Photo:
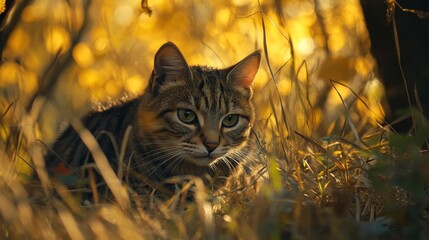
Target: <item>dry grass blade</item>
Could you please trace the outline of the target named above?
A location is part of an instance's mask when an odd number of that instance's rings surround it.
[[[11,102],[6,109],[2,114],[0,118],[0,121],[4,120],[3,119],[10,110],[12,107],[12,106],[16,104],[17,100],[15,100]]]
[[[214,223],[213,214],[213,210],[211,204],[207,201],[207,197],[204,184],[202,180],[199,178],[192,178],[193,183],[194,182],[196,190],[195,198],[198,209],[200,220],[203,222],[204,226],[205,233],[205,237],[212,240],[216,239]]]
[[[372,113],[374,113],[373,111],[364,100],[364,99],[361,98],[358,93],[357,93],[351,88],[345,84],[335,80],[330,79],[331,85],[334,86],[334,84],[337,84],[342,86],[348,89],[353,95],[355,97],[364,105],[366,109]],[[387,120],[382,119],[383,123],[384,124],[388,126],[389,126],[389,123],[385,121]],[[377,123],[377,124],[378,126],[382,128],[384,127],[379,125],[381,124]],[[342,100],[342,101],[344,105],[344,100],[343,102],[342,96],[340,96]],[[336,92],[339,94],[339,93],[337,90]]]
[[[311,138],[307,137],[300,133],[296,131],[294,131],[295,133],[296,134],[302,138],[307,142],[314,146],[325,156],[331,160],[332,160],[335,165],[341,169],[346,169],[342,162],[333,156],[321,146]]]
[[[331,83],[331,84],[335,90],[337,94],[340,98],[343,105],[346,110],[346,113],[345,113],[348,125],[349,125],[355,137],[360,143],[364,144],[360,138],[358,133],[355,127],[353,122],[350,117],[350,109],[349,107],[342,96],[340,92],[333,82],[332,80]],[[343,127],[343,135],[344,133],[345,127],[344,129]]]
[[[0,51],[3,58],[0,67],[0,214],[0,239],[367,239],[427,239],[427,197],[428,155],[414,145],[424,141],[409,135],[397,135],[386,130],[388,124],[375,116],[380,105],[380,81],[371,75],[375,70],[368,37],[358,1],[265,1],[203,1],[177,1],[173,2],[142,0],[137,1],[93,0],[28,1],[22,0],[15,3],[31,5],[11,16],[0,37]],[[94,122],[84,124],[76,115],[83,115],[90,102],[126,103],[117,100],[126,91],[141,90],[129,94],[138,97],[148,84],[156,49],[166,39],[173,41],[182,49],[191,65],[225,65],[243,53],[259,47],[263,50],[263,60],[253,85],[253,101],[256,112],[250,147],[256,154],[236,153],[244,160],[231,178],[220,177],[225,184],[219,189],[210,189],[203,180],[188,175],[165,179],[154,175],[146,176],[144,166],[137,168],[135,164],[148,160],[147,154],[135,155],[129,145],[137,128],[129,126],[117,133],[92,131]],[[59,177],[62,182],[55,182],[47,176],[43,155],[64,121],[68,120],[81,139],[90,152],[84,159],[73,158],[67,154],[60,154],[67,172]],[[68,189],[64,180],[77,168],[76,176],[81,179],[75,189]],[[412,111],[423,136],[428,122]],[[401,60],[397,28],[393,18],[397,56]],[[389,14],[394,18],[395,0],[387,0]],[[405,11],[425,18],[424,13],[398,7]],[[387,221],[382,221],[385,216],[392,216],[393,231]],[[103,153],[104,140],[113,146]],[[222,133],[235,133],[235,129],[224,129]],[[427,104],[416,99],[418,108]],[[90,203],[86,197],[91,191],[93,195]],[[39,179],[31,182],[34,171]],[[216,177],[207,181],[217,185]],[[370,117],[377,118],[376,126]],[[165,124],[162,119],[155,124]]]
[[[286,126],[288,132],[290,132],[289,129],[284,106],[281,96],[278,89],[278,85],[274,74],[270,63],[268,50],[267,43],[266,31],[265,26],[264,13],[262,9],[262,7],[259,1],[260,0],[258,0],[258,4],[260,8],[261,21],[263,33],[263,43],[264,49],[265,59],[267,63],[271,78],[275,84],[280,106],[283,121]],[[288,38],[290,45],[292,42]],[[293,49],[292,45],[291,44],[291,49]],[[293,53],[292,55],[292,60],[293,58]]]
[[[307,62],[304,60],[300,65],[297,70],[297,72],[294,77],[292,82],[295,83],[295,93],[297,96],[302,110],[303,108],[303,113],[308,121],[305,121],[305,125],[311,130],[310,125],[313,120],[314,122],[314,118],[313,118],[308,115],[312,115],[313,111],[313,107],[311,103],[309,95],[310,91],[309,90],[309,86],[308,81],[309,83],[308,75],[308,71]],[[299,83],[298,75],[303,68],[305,69],[306,73],[306,77],[307,81],[306,86],[306,90],[304,94],[303,94],[301,89]],[[303,96],[305,96],[305,102]],[[310,110],[307,110],[309,106]]]
[[[265,175],[266,175],[268,171],[268,167],[266,165],[259,170],[257,171],[255,176],[250,176],[252,177],[248,184],[237,188],[232,189],[222,193],[214,195],[215,197],[219,197],[228,195],[232,193],[236,193],[242,191],[255,185],[258,181],[261,178]]]
[[[126,129],[123,139],[120,146],[119,155],[118,160],[119,158],[118,169],[118,177],[119,179],[123,179],[124,173],[124,169],[123,169],[125,164],[124,164],[126,149],[130,136],[132,130],[132,126],[128,126]],[[115,145],[114,143],[113,145]]]
[[[412,109],[412,106],[410,94],[408,87],[408,82],[405,76],[405,75],[402,62],[401,59],[401,55],[399,39],[398,35],[398,31],[396,21],[396,19],[394,15],[392,15],[393,30],[394,36],[395,45],[398,64],[406,93],[408,104],[409,108]],[[416,120],[414,116],[414,114],[411,114],[412,121],[414,127],[416,124]]]
[[[84,235],[83,234],[80,230],[76,221],[76,220],[70,212],[66,210],[60,210],[58,214],[63,224],[63,225],[67,232],[71,240],[81,240],[85,239]]]
[[[109,163],[108,159],[102,151],[97,141],[88,129],[86,129],[80,120],[76,117],[72,117],[70,122],[73,127],[79,135],[80,137],[91,153],[100,173],[114,196],[120,207],[124,210],[128,209],[130,204],[129,200],[129,196],[125,188],[122,184],[120,180],[113,170]]]
[[[274,117],[276,125],[275,127],[277,131],[277,133],[282,133],[283,131],[281,130],[283,130],[281,126],[280,121],[278,118],[276,111],[276,108],[274,103],[271,97],[269,100],[270,101],[270,105],[272,110],[272,113]],[[285,157],[287,156],[287,152],[285,146],[286,146],[285,139],[284,140],[283,136],[279,136],[281,143],[281,145],[282,151]],[[289,133],[288,128],[287,122],[285,122],[285,125],[287,129],[286,131]],[[274,133],[273,136],[275,136]]]
[[[35,130],[36,120],[39,115],[41,108],[44,104],[45,100],[44,98],[37,98],[35,101],[30,114],[23,117],[21,125],[22,126],[21,130],[27,141],[27,147],[34,165],[34,167],[39,178],[46,193],[50,192],[52,188],[45,166],[43,151],[38,140],[37,142],[36,134]]]

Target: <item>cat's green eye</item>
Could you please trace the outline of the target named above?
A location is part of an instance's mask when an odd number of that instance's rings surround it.
[[[223,119],[222,124],[223,126],[228,127],[230,128],[235,126],[235,124],[236,126],[239,120],[239,115],[237,114],[231,114],[229,115],[228,115]]]
[[[187,124],[190,124],[195,122],[196,118],[196,114],[192,111],[188,109],[180,109],[177,111],[177,115],[179,119],[179,120]]]

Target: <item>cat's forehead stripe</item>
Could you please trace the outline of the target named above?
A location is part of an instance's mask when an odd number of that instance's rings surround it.
[[[198,103],[199,103],[197,107],[208,112],[218,112],[225,109],[225,102],[223,96],[223,91],[221,71],[204,67],[193,67],[194,73],[194,79],[198,84],[199,98],[195,97]]]

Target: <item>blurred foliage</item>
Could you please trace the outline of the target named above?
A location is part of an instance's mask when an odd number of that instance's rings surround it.
[[[370,105],[371,113],[359,103],[356,107],[356,114],[370,117],[374,121],[383,119],[383,111],[380,104],[383,95],[383,89],[380,83],[372,74],[374,63],[369,53],[369,44],[360,9],[356,1],[286,1],[279,6],[284,13],[279,17],[274,3],[269,1],[261,2],[245,0],[237,0],[225,3],[220,1],[145,1],[152,11],[152,15],[141,9],[141,2],[136,0],[109,1],[92,0],[86,10],[82,1],[35,1],[23,10],[20,23],[12,33],[6,47],[0,71],[1,82],[0,86],[3,91],[0,110],[4,110],[10,101],[18,98],[25,105],[37,91],[44,88],[46,84],[54,84],[48,97],[62,108],[81,115],[88,111],[89,102],[104,102],[122,97],[124,93],[139,94],[145,89],[151,71],[154,53],[165,41],[173,41],[178,45],[191,65],[201,64],[226,68],[257,48],[265,50],[270,64],[264,62],[258,74],[255,84],[256,101],[260,120],[273,119],[270,108],[266,107],[271,97],[277,106],[280,99],[293,115],[289,116],[292,127],[310,133],[317,129],[332,129],[338,115],[342,110],[340,94],[343,99],[353,99],[348,89],[340,89],[339,94],[331,88],[330,79],[343,82],[360,95]],[[63,116],[49,104],[40,116],[40,125],[45,139],[49,142],[55,135],[55,120]],[[45,82],[50,65],[67,53],[71,52],[71,58],[61,71],[55,82]],[[281,129],[287,134],[292,129]],[[288,102],[298,102],[290,107]],[[331,132],[323,132],[322,136]]]
[[[368,176],[375,191],[373,195],[385,204],[381,214],[389,217],[401,225],[399,232],[401,236],[412,239],[420,239],[428,234],[427,228],[428,216],[427,208],[428,204],[429,166],[429,155],[427,151],[422,151],[421,148],[426,142],[429,137],[429,122],[418,109],[413,109],[412,113],[416,123],[416,132],[415,136],[392,134],[388,137],[390,147],[389,151],[375,157],[376,162],[368,171]]]
[[[4,12],[6,8],[5,4],[5,0],[1,0],[3,1],[0,1],[0,14]]]
[[[145,239],[150,238],[235,239],[364,239],[375,236],[404,237],[425,237],[423,227],[427,218],[427,169],[428,154],[421,151],[429,132],[427,120],[413,112],[419,125],[415,136],[396,135],[388,131],[383,123],[383,86],[374,73],[375,63],[369,52],[370,45],[358,0],[269,0],[265,1],[243,0],[224,1],[214,0],[173,1],[103,0],[35,0],[31,1],[16,1],[22,10],[12,30],[2,54],[0,72],[0,238],[49,238]],[[82,207],[68,190],[61,186],[54,186],[60,196],[45,196],[50,183],[43,179],[43,145],[51,142],[70,115],[83,115],[92,108],[101,108],[143,93],[150,75],[155,52],[166,40],[178,44],[189,64],[225,67],[233,64],[256,49],[262,49],[265,56],[254,84],[254,98],[257,114],[256,134],[260,164],[243,169],[228,181],[227,188],[211,194],[197,178],[185,179],[184,187],[163,203],[155,195],[131,196],[133,209],[123,209],[113,202]],[[24,184],[32,169],[39,174],[41,184]],[[195,194],[195,201],[187,202],[188,194]]]

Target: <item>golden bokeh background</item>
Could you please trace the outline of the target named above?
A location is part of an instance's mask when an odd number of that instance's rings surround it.
[[[101,103],[112,102],[125,96],[136,96],[144,91],[151,72],[155,52],[165,41],[171,41],[178,45],[190,65],[206,65],[225,67],[235,63],[256,49],[262,49],[264,56],[254,87],[259,129],[275,129],[271,131],[258,131],[267,138],[289,136],[294,130],[317,137],[335,134],[345,121],[356,121],[357,131],[366,131],[382,119],[384,115],[382,106],[383,86],[374,74],[375,63],[370,53],[370,43],[358,0],[291,0],[279,1],[235,0],[229,1],[211,0],[177,1],[157,0],[142,1],[136,0],[101,0],[83,1],[35,0],[25,8],[18,24],[11,34],[3,53],[3,61],[0,67],[0,113],[4,113],[14,100],[18,106],[29,106],[40,89],[49,89],[46,100],[37,116],[42,140],[49,144],[55,137],[61,122],[67,119],[67,114],[82,115]],[[12,121],[26,113],[25,107],[16,107],[13,114],[4,115]],[[55,77],[49,83],[50,71],[62,64]],[[145,3],[149,6],[151,12],[141,7]]]

